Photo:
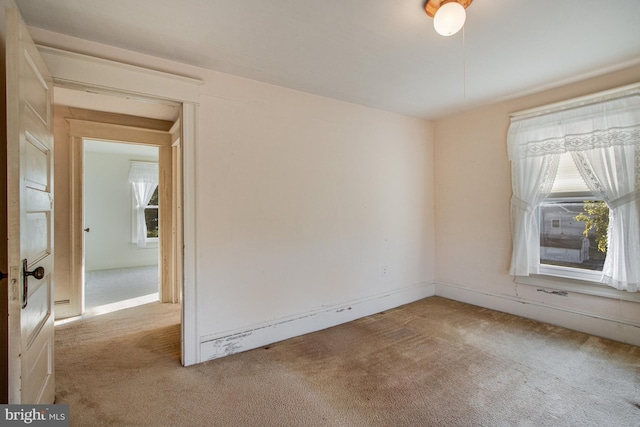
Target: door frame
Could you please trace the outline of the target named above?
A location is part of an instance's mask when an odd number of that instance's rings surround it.
[[[84,139],[91,139],[119,143],[145,145],[159,148],[159,189],[160,218],[159,225],[160,236],[159,252],[160,274],[160,303],[176,303],[180,300],[174,298],[180,285],[180,272],[174,272],[174,253],[179,252],[178,241],[171,236],[175,232],[173,225],[173,205],[178,203],[174,195],[173,170],[173,152],[170,132],[141,128],[113,123],[67,118],[69,124],[71,180],[70,195],[71,218],[70,273],[71,282],[70,291],[70,304],[67,310],[72,315],[80,315],[84,310],[84,261],[85,257],[84,238]],[[57,305],[56,312],[65,306]]]
[[[197,175],[196,148],[197,133],[196,129],[197,111],[200,95],[201,80],[162,72],[44,46],[38,45],[38,49],[49,67],[55,86],[153,102],[170,102],[181,104],[181,132],[180,136],[181,154],[182,225],[179,241],[175,242],[178,248],[177,255],[183,267],[179,285],[181,297],[182,365],[187,366],[200,362],[200,350],[197,324],[196,283],[197,236],[196,203],[196,179]]]

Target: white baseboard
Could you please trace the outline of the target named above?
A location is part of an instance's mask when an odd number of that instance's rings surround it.
[[[475,290],[456,285],[441,283],[436,283],[436,290],[435,295],[450,299],[500,311],[527,318],[610,339],[634,345],[640,346],[640,325],[590,313],[558,307],[551,306],[513,296],[495,294],[488,292]]]
[[[146,261],[142,260],[133,260],[123,260],[113,263],[106,263],[97,265],[93,265],[87,268],[85,265],[85,272],[87,273],[97,271],[130,268],[147,267],[158,266],[157,260]]]
[[[77,308],[71,304],[69,300],[64,300],[60,301],[54,301],[54,316],[55,320],[59,320],[79,315]]]
[[[431,296],[435,295],[435,284],[422,283],[417,285],[329,307],[325,307],[312,311],[250,326],[249,327],[220,334],[201,337],[200,342],[200,348],[201,362],[260,347],[290,338],[324,329],[416,301]]]

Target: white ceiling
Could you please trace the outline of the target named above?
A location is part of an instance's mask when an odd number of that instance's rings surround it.
[[[320,95],[423,118],[434,118],[470,107],[543,89],[634,64],[640,63],[640,0],[476,0],[468,7],[465,31],[449,38],[436,35],[431,19],[423,11],[425,0],[52,0],[15,0],[28,25],[69,35]]]

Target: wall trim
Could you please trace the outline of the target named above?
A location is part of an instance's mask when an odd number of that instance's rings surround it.
[[[122,125],[117,123],[109,123],[86,120],[81,120],[70,118],[64,118],[69,122],[71,135],[80,136],[87,139],[94,139],[118,142],[122,143],[150,145],[160,147],[167,147],[171,146],[171,135],[169,132],[126,125]]]
[[[180,299],[182,306],[181,320],[182,328],[182,364],[187,367],[201,360],[200,353],[198,319],[197,314],[197,256],[198,252],[197,243],[197,217],[198,207],[196,195],[198,167],[197,158],[197,119],[198,113],[196,104],[184,102],[182,108],[181,118],[182,134],[181,144],[182,148],[182,163],[180,167],[182,174],[182,217],[181,244],[183,249],[178,266],[181,280]]]
[[[549,305],[514,296],[497,294],[490,292],[475,290],[459,285],[437,282],[435,286],[435,295],[449,299],[499,311],[542,322],[551,324],[586,333],[634,345],[640,346],[640,324],[634,322],[617,319],[577,310]]]
[[[351,321],[387,310],[431,296],[435,295],[435,284],[421,283],[416,285],[387,292],[377,295],[329,306],[306,312],[284,317],[213,335],[200,337],[200,348],[201,362],[256,348]]]
[[[93,91],[104,90],[108,95],[117,90],[136,99],[147,100],[151,97],[157,102],[156,98],[172,101],[198,103],[200,94],[200,87],[205,83],[201,80],[172,74],[132,65],[67,51],[46,46],[38,45],[39,50],[51,72],[55,84],[74,89],[89,89]]]

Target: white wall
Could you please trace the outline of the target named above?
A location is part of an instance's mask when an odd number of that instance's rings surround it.
[[[85,228],[90,228],[90,232],[85,233],[85,271],[158,265],[158,244],[151,244],[146,248],[137,248],[131,241],[132,213],[132,192],[128,177],[131,160],[157,161],[157,148],[150,147],[151,154],[146,157],[134,156],[124,153],[85,152]]]
[[[198,352],[198,362],[326,327],[389,308],[433,294],[435,276],[433,138],[431,125],[424,121],[312,95],[63,36],[33,28],[34,39],[48,45],[192,77],[203,79],[197,121],[195,212],[197,241],[187,243],[196,254],[196,275],[195,292]]]
[[[198,173],[199,234],[198,251],[199,278],[198,299],[202,313],[209,308],[210,335],[200,334],[206,338],[214,339],[218,331],[237,331],[273,319],[283,319],[380,295],[396,292],[414,285],[432,283],[434,276],[433,251],[433,178],[431,127],[423,121],[228,76],[217,76],[218,86],[202,97],[200,133],[209,141],[198,146],[198,157],[204,162]]]
[[[436,226],[437,294],[567,327],[640,345],[640,304],[635,302],[570,292],[565,295],[545,292],[554,290],[542,281],[533,285],[516,284],[513,277],[508,274],[511,252],[510,214],[511,180],[510,164],[507,157],[506,138],[510,113],[633,83],[639,80],[640,67],[635,67],[578,83],[459,114],[435,122]]]
[[[427,295],[429,289],[403,295],[415,285],[429,286],[434,280],[432,135],[430,125],[422,121],[217,73],[207,75],[200,107],[197,179],[198,223],[198,305],[202,359],[215,357],[338,323]],[[338,310],[348,304],[351,317]],[[387,297],[391,294],[402,294],[399,300]]]

